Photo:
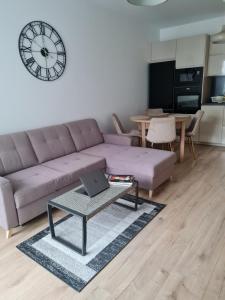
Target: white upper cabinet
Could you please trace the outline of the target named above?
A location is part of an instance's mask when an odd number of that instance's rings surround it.
[[[151,61],[154,62],[166,61],[175,60],[176,54],[176,40],[170,40],[166,41],[161,41],[152,43],[151,52]]]
[[[209,56],[208,69],[208,76],[216,76],[225,75],[225,54],[223,55],[211,55]]]
[[[225,56],[225,44],[213,44],[211,40],[210,39],[210,44],[209,55],[219,55],[224,54]]]
[[[178,39],[177,41],[176,58],[176,67],[177,69],[181,68],[198,67],[205,66],[206,57],[207,49],[207,36],[205,35],[199,35],[201,36],[196,36]]]
[[[221,76],[225,75],[225,44],[214,44],[210,41],[209,57],[208,66],[208,76]]]

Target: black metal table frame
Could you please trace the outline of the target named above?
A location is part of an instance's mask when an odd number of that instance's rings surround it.
[[[74,251],[77,252],[83,256],[86,255],[87,239],[87,223],[88,219],[87,216],[86,216],[75,211],[55,203],[50,200],[47,205],[48,218],[49,222],[49,227],[52,239],[53,239],[68,247],[69,248]],[[53,207],[55,207],[68,213],[81,217],[82,221],[82,246],[81,248],[58,236],[56,236],[55,232],[53,219],[52,212]],[[133,210],[137,211],[139,202],[138,203],[139,195],[139,191],[138,182],[134,181],[132,188],[135,188],[135,196],[134,207],[129,206],[125,204],[115,202],[109,203],[109,205],[111,204],[115,204]],[[132,202],[126,199],[124,199],[127,201]]]

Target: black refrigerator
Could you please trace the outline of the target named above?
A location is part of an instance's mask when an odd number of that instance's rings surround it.
[[[163,108],[164,112],[174,112],[174,88],[175,66],[175,61],[170,61],[166,62],[155,63],[149,64],[149,108]]]

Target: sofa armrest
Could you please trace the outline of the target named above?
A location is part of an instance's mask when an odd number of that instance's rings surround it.
[[[103,133],[103,136],[105,143],[117,145],[130,146],[132,145],[132,138],[128,136],[126,136],[115,134],[109,134]]]
[[[9,180],[3,177],[0,177],[0,226],[7,230],[14,227],[19,226],[17,213],[13,191],[12,186]]]

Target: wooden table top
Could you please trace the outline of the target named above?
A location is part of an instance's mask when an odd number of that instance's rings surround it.
[[[191,117],[191,115],[185,114],[170,114],[166,113],[164,114],[155,114],[154,117],[173,116],[175,117],[177,123],[178,122],[184,122],[188,121]],[[150,121],[153,117],[144,115],[137,115],[135,116],[131,116],[130,119],[131,121],[139,123],[149,123]]]

